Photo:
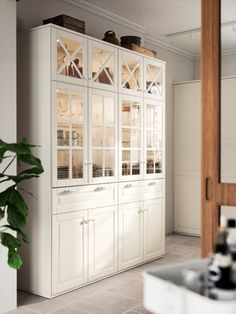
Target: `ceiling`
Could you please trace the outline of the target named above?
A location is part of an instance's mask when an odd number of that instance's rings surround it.
[[[85,1],[102,9],[110,11],[113,14],[120,16],[145,28],[145,34],[154,38],[177,49],[180,48],[196,58],[200,52],[200,30],[201,8],[201,0],[115,0],[87,0]],[[236,52],[236,0],[222,0],[222,23],[226,23],[222,28],[222,49],[232,52]],[[232,22],[235,22],[235,26]]]

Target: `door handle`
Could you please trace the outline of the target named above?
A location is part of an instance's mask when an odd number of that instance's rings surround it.
[[[208,177],[206,177],[205,180],[205,196],[206,200],[210,201],[212,198],[212,178]]]

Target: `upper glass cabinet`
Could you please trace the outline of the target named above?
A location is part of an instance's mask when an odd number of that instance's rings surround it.
[[[54,48],[53,59],[55,60],[53,63],[53,79],[70,83],[85,85],[87,84],[87,39],[84,38],[78,35],[78,36],[71,33],[57,30],[54,30],[53,34],[54,38]]]
[[[116,98],[116,94],[109,92],[96,90],[94,89],[90,91],[90,110],[89,117],[90,115],[89,130],[90,137],[89,164],[89,183],[101,183],[114,181],[116,177],[117,151],[117,142],[116,137],[117,131]]]
[[[120,178],[123,180],[137,180],[142,178],[142,114],[142,106],[141,99],[136,97],[128,96],[123,95],[120,102],[120,160]]]
[[[54,104],[53,139],[52,137],[54,159],[53,157],[53,168],[54,186],[62,186],[86,183],[87,179],[86,156],[87,152],[86,127],[86,93],[85,88],[61,83],[55,83],[54,88]]]
[[[165,77],[164,74],[164,63],[147,58],[144,58],[144,96],[161,100],[164,100]]]
[[[144,178],[148,179],[157,178],[162,178],[164,170],[164,132],[163,134],[164,126],[164,111],[162,102],[158,102],[154,100],[145,100],[144,103]]]
[[[109,45],[104,44],[99,42],[90,40],[89,43],[89,86],[93,87],[100,88],[107,90],[116,91],[117,89],[117,49]]]
[[[120,71],[119,77],[120,83],[120,91],[127,94],[142,96],[143,94],[143,57],[136,54],[121,50],[120,53],[120,59],[119,63]]]

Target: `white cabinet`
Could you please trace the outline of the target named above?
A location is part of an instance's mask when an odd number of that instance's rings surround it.
[[[28,227],[31,241],[28,247],[22,249],[22,255],[26,265],[19,273],[19,284],[22,289],[50,298],[67,291],[96,280],[163,255],[164,231],[164,207],[159,204],[165,197],[164,129],[165,95],[165,63],[132,51],[52,24],[48,24],[19,35],[18,73],[21,78],[18,82],[18,138],[25,137],[32,143],[37,145],[35,153],[42,161],[45,171],[39,180],[34,180],[26,190],[32,190],[37,200],[29,199],[27,203],[32,210]],[[27,277],[29,270],[33,279]]]
[[[143,223],[141,215],[142,213],[142,202],[136,202],[138,203],[124,204],[120,205],[119,216],[119,261],[118,265],[119,269],[124,269],[130,267],[134,265],[142,262],[143,248],[142,239],[143,241]]]
[[[53,268],[52,281],[52,293],[55,294],[75,288],[85,283],[113,273],[117,271],[117,210],[115,206],[87,210],[57,215],[53,215],[52,238],[53,238],[52,245],[53,250],[52,261]]]
[[[78,212],[53,216],[53,224],[52,228],[53,232],[52,236],[53,240],[52,266],[52,293],[55,294],[68,290],[85,283],[87,280],[87,271],[86,273],[87,265],[87,247],[86,243],[87,233],[84,222],[87,221],[87,211],[80,211]]]
[[[88,264],[89,272],[89,280],[94,280],[99,278],[113,273],[117,271],[117,210],[116,206],[111,206],[113,207],[108,207],[92,209],[89,212],[88,224],[89,244],[89,260]]]
[[[118,268],[123,269],[128,268],[136,264],[162,256],[165,250],[164,227],[165,218],[164,215],[164,203],[163,199],[156,199],[152,200],[148,200],[143,202],[134,202],[120,205],[119,218],[119,259]]]
[[[165,224],[164,199],[156,199],[152,200],[144,201],[143,215],[144,225],[144,238],[143,242],[144,246],[143,255],[144,253],[143,259],[148,260],[164,255],[165,244],[164,240],[165,228]]]

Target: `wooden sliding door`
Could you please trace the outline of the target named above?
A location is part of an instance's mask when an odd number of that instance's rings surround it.
[[[208,256],[214,244],[216,230],[219,223],[220,209],[221,205],[232,206],[236,206],[236,184],[230,183],[221,183],[221,139],[221,130],[220,126],[221,116],[221,67],[220,38],[221,30],[220,26],[221,22],[221,0],[202,0],[202,41],[201,60],[202,104],[202,161],[201,165],[202,171],[201,177],[202,225],[202,239],[201,248],[203,257]]]

